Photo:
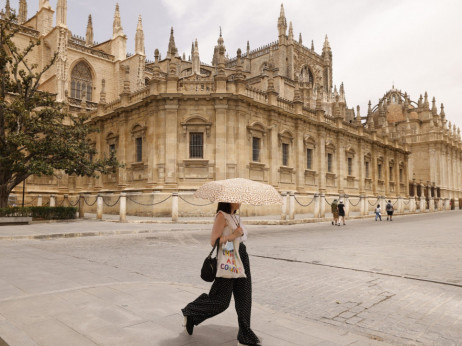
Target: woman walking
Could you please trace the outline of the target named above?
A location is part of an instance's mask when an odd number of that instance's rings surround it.
[[[382,221],[381,216],[381,211],[380,204],[378,204],[375,211],[376,217],[375,215],[375,220],[376,222],[379,217],[380,221]]]
[[[236,238],[240,240],[233,243],[239,243],[238,253],[243,264],[246,277],[231,279],[220,277],[216,277],[208,295],[204,293],[195,300],[187,305],[182,311],[185,318],[185,327],[189,335],[193,335],[193,328],[209,318],[219,314],[228,308],[232,294],[234,295],[235,305],[238,318],[239,331],[237,337],[238,341],[238,345],[260,345],[260,341],[250,327],[252,298],[251,275],[249,263],[249,259],[244,242],[248,236],[240,224],[239,217],[235,214],[241,205],[237,203],[228,203],[220,202],[217,208],[217,212],[210,239],[212,247],[219,238],[219,251],[222,251],[223,247],[228,248]]]

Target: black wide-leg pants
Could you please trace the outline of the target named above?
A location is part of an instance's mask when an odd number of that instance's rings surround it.
[[[216,278],[212,286],[208,295],[204,293],[195,300],[187,305],[182,311],[184,316],[192,319],[195,326],[207,319],[219,314],[227,309],[230,303],[232,293],[234,296],[235,306],[238,317],[239,330],[237,338],[240,343],[247,344],[256,344],[260,341],[250,327],[252,298],[251,276],[249,262],[249,258],[244,244],[240,242],[239,252],[245,271],[247,278],[230,279],[220,278]]]

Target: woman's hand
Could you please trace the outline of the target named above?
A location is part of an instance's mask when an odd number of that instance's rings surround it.
[[[244,233],[243,229],[240,226],[234,230],[233,233],[234,235],[235,233],[235,238],[242,236]]]

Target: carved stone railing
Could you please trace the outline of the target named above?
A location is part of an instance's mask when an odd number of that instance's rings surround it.
[[[149,87],[143,87],[143,88],[135,92],[129,96],[129,103],[134,103],[140,101],[144,98],[149,95]]]
[[[112,61],[114,60],[114,56],[98,50],[88,47],[83,46],[74,42],[75,41],[69,40],[69,47],[86,53],[99,57]]]
[[[70,106],[74,108],[82,108],[82,101],[79,99],[68,97],[67,99]],[[95,102],[90,101],[86,101],[86,107],[84,107],[88,110],[92,110],[97,108],[97,103]]]
[[[215,83],[212,79],[207,81],[184,81],[180,82],[178,87],[178,91],[183,93],[186,94],[204,94],[211,93],[215,92]]]
[[[277,105],[280,109],[281,108],[286,111],[293,112],[294,112],[294,106],[292,102],[286,99],[279,97],[277,99]]]
[[[268,99],[266,92],[263,91],[258,89],[247,86],[246,89],[246,95],[256,101],[262,102],[263,103],[267,103]]]
[[[109,103],[104,107],[106,113],[107,111],[108,113],[120,107],[122,102],[121,102],[120,98]]]
[[[324,122],[330,125],[335,126],[336,126],[336,122],[334,117],[333,116],[325,115],[324,118]]]

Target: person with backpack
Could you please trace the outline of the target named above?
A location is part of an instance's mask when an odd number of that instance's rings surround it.
[[[388,200],[388,202],[386,206],[387,217],[387,221],[392,221],[392,219],[394,208],[391,202],[391,200]]]
[[[346,226],[345,219],[345,204],[344,206],[342,199],[337,206],[338,209],[339,221],[338,225],[340,226],[340,220],[342,220],[344,226],[345,224]]]
[[[380,204],[378,204],[375,210],[375,215],[376,213],[375,220],[376,221],[378,220],[376,219],[380,219],[380,221],[382,221],[381,216],[381,211]]]
[[[331,205],[331,211],[333,215],[333,218],[332,225],[339,225],[338,221],[339,217],[339,213],[338,208],[337,199],[334,199],[334,200]]]

